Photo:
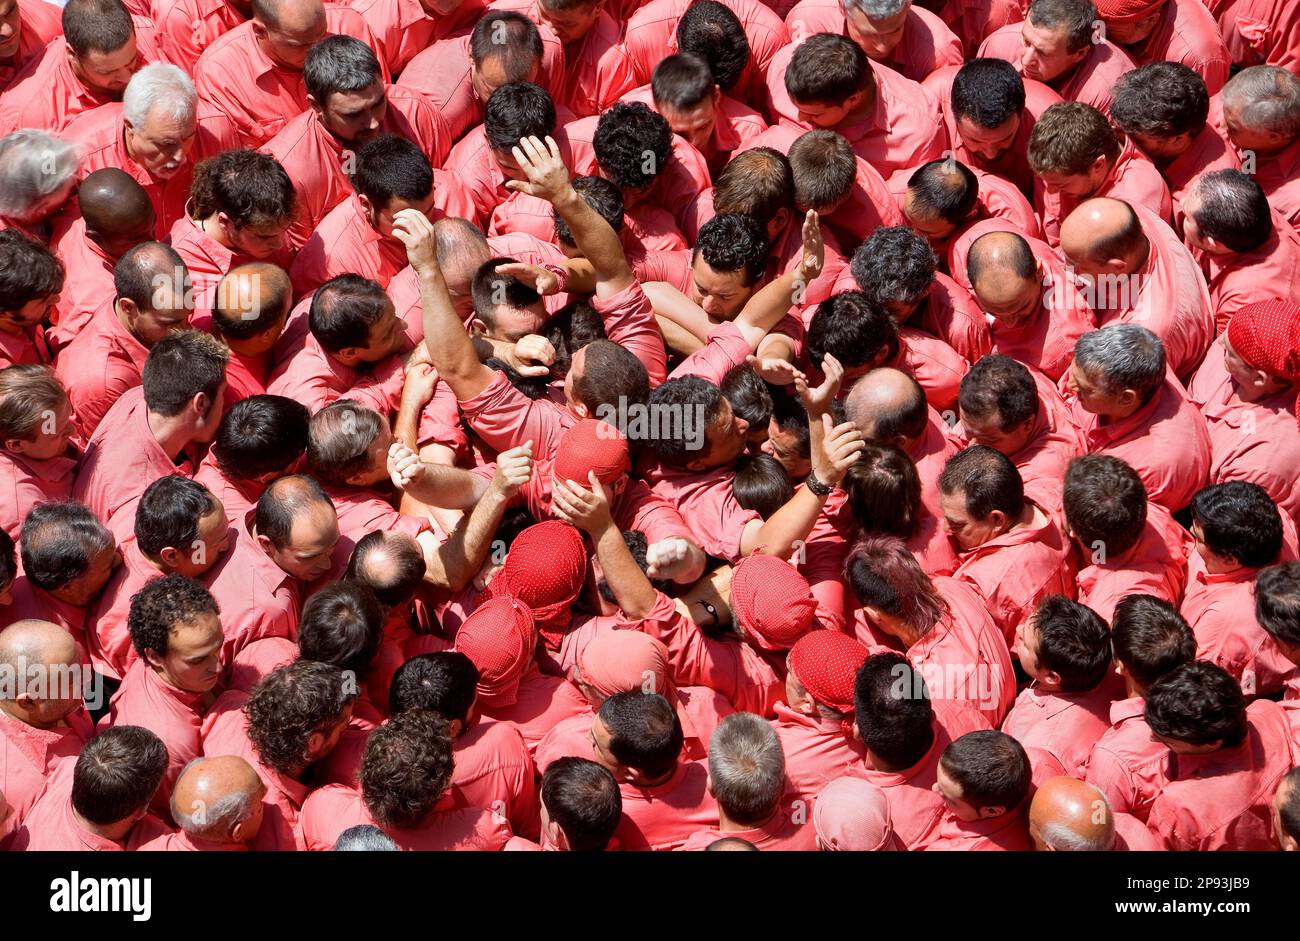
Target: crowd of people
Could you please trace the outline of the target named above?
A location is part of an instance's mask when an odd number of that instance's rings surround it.
[[[1297,850],[1300,835],[1300,0],[215,0],[0,0],[0,849],[21,850]]]

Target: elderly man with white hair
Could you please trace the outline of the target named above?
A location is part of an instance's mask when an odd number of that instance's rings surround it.
[[[907,0],[802,0],[788,13],[787,22],[792,40],[796,43],[816,33],[829,32],[845,35],[854,40],[871,60],[891,68],[918,83],[938,69],[948,66],[961,66],[964,62],[962,42],[938,15]]]
[[[1113,812],[1104,793],[1093,785],[1065,776],[1048,778],[1037,788],[1030,807],[1029,833],[1036,850],[1061,852],[1148,851],[1165,849],[1161,840],[1147,829],[1140,820],[1127,814]]]
[[[200,131],[200,108],[194,83],[186,73],[172,64],[156,63],[141,68],[128,83],[121,103],[105,104],[72,120],[65,134],[83,149],[81,176],[109,166],[124,170],[145,188],[155,211],[155,235],[166,239],[174,222],[184,214],[195,163],[204,157],[239,144],[226,123],[212,124]]]
[[[1263,65],[1244,69],[1226,83],[1221,94],[1221,109],[1211,106],[1211,119],[1221,132],[1226,134],[1242,158],[1242,168],[1259,183],[1272,206],[1294,227],[1300,227],[1300,77],[1280,67]]]
[[[260,830],[267,787],[255,769],[243,758],[231,755],[194,758],[180,773],[170,797],[170,812],[179,829],[142,845],[140,849],[146,851],[225,851],[246,850]]]
[[[74,192],[78,181],[79,152],[76,146],[63,138],[40,130],[22,128],[0,139],[0,228],[18,228],[35,237],[48,241],[47,221],[64,207]]]

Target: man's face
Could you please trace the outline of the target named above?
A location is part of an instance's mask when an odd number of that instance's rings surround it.
[[[224,638],[219,617],[214,613],[204,613],[197,616],[190,622],[179,625],[171,631],[168,640],[168,652],[162,656],[151,654],[150,662],[172,686],[188,692],[205,693],[216,687],[221,671],[221,650]]]
[[[370,327],[367,346],[358,351],[358,357],[362,362],[375,363],[382,361],[400,350],[404,338],[403,323],[396,315],[391,302],[386,302],[384,314]]]
[[[284,219],[255,224],[239,226],[228,220],[225,229],[233,250],[257,260],[266,260],[277,254],[285,246],[285,237],[291,221]]]
[[[168,280],[165,284],[160,281],[153,300],[159,305],[154,308],[139,310],[134,322],[134,332],[144,346],[151,347],[169,334],[187,327],[191,311],[183,304],[183,297],[177,297],[173,284]]]
[[[1045,83],[1049,83],[1070,71],[1087,55],[1088,46],[1074,53],[1067,52],[1066,30],[1036,27],[1027,17],[1022,26],[1022,46],[1020,63],[1023,76]]]
[[[268,553],[277,566],[292,577],[303,582],[313,582],[328,572],[332,564],[331,555],[340,538],[336,515],[329,507],[313,506],[298,513],[293,522],[288,543],[281,548],[268,543]]]
[[[491,153],[506,180],[526,180],[526,175],[511,152],[493,149]]]
[[[958,819],[965,822],[971,822],[980,819],[982,815],[979,810],[969,803],[963,800],[963,792],[961,786],[948,775],[941,761],[937,767],[936,781],[932,788],[943,799],[946,809]]]
[[[1126,46],[1140,43],[1149,37],[1160,20],[1164,9],[1163,5],[1147,17],[1136,21],[1122,22],[1105,21],[1106,33],[1106,38],[1110,41]]]
[[[327,131],[346,144],[359,147],[379,134],[386,116],[387,106],[386,92],[382,80],[376,80],[373,84],[362,90],[353,92],[338,92],[328,95],[324,107],[316,109],[320,119]]]
[[[1275,839],[1283,849],[1295,849],[1295,840],[1288,835],[1282,823],[1282,809],[1290,801],[1292,788],[1284,778],[1277,789],[1270,805],[1272,822]]]
[[[574,6],[566,10],[551,9],[544,1],[537,4],[539,16],[543,24],[549,27],[563,45],[567,45],[585,36],[594,25],[603,9],[603,0],[587,5]]]
[[[704,466],[709,468],[726,466],[734,462],[745,450],[748,444],[747,437],[749,426],[748,422],[736,414],[727,399],[723,396],[717,419],[706,428],[704,458]]]
[[[254,32],[267,56],[280,66],[291,71],[302,72],[310,47],[325,37],[328,31],[324,8],[320,3],[300,3],[295,9],[286,4],[281,16],[279,25],[274,28],[255,19]]]
[[[105,235],[87,230],[87,234],[110,258],[119,259],[132,247],[153,238],[155,226],[155,217],[151,211],[146,217],[141,219],[134,227],[124,232]]]
[[[671,131],[686,140],[703,153],[710,151],[716,122],[716,104],[721,94],[715,86],[713,93],[693,108],[679,110],[668,105],[656,105],[657,109],[669,124]]]
[[[769,420],[768,434],[761,447],[761,451],[775,458],[786,470],[792,480],[799,480],[811,473],[811,460],[800,452],[800,436],[795,432],[782,429],[774,418]]]
[[[52,594],[75,606],[87,606],[100,594],[116,567],[121,561],[121,554],[115,541],[110,539],[110,545],[92,557],[86,571],[82,576]]]
[[[344,708],[338,719],[327,729],[322,733],[313,734],[308,741],[307,759],[310,764],[330,754],[337,745],[352,716],[355,704],[349,703]]]
[[[1120,398],[1123,394],[1109,391],[1100,380],[1089,375],[1076,361],[1072,361],[1068,375],[1067,384],[1069,391],[1077,396],[1080,406],[1090,413],[1106,416],[1115,416],[1123,413],[1125,405]]]
[[[47,460],[62,456],[66,452],[74,427],[72,423],[72,407],[66,399],[53,409],[52,414],[45,416],[37,425],[32,437],[25,441],[14,439],[6,443],[10,450],[16,450],[35,461]]]
[[[5,312],[3,316],[20,329],[25,330],[30,329],[46,321],[52,315],[60,297],[60,293],[56,293],[31,300],[15,311]]]
[[[137,51],[136,40],[134,35],[122,46],[111,52],[90,51],[83,57],[79,57],[68,47],[68,52],[74,73],[89,89],[114,101],[120,101],[127,84],[141,63]]]
[[[964,116],[957,118],[956,127],[962,146],[974,156],[977,165],[985,166],[994,164],[1013,149],[1020,126],[1021,118],[1017,113],[995,128],[990,129],[979,126]]]
[[[473,64],[471,71],[471,86],[480,103],[485,103],[497,88],[508,83],[508,76],[498,58],[490,55],[480,63]],[[536,82],[541,64],[539,60],[533,66],[523,81]]]
[[[392,432],[386,420],[380,422],[380,429],[367,449],[367,466],[349,482],[357,486],[369,487],[388,477],[387,468],[387,453],[393,441]]]
[[[598,715],[593,721],[588,736],[593,749],[595,760],[606,768],[618,779],[625,779],[626,775],[622,766],[609,750],[612,735]]]
[[[1018,659],[1021,666],[1030,677],[1038,680],[1041,669],[1038,659],[1039,636],[1032,616],[1022,621],[1017,630],[1011,653]]]
[[[744,285],[745,273],[743,268],[735,271],[721,272],[714,269],[705,261],[701,253],[696,253],[692,263],[692,275],[689,298],[700,306],[710,318],[716,321],[731,320],[739,313],[754,292],[755,285]]]
[[[17,0],[0,0],[0,59],[10,59],[17,54],[21,39],[21,28],[20,11]]]
[[[1192,136],[1189,132],[1167,137],[1162,137],[1133,133],[1128,135],[1141,150],[1157,163],[1167,163],[1177,158],[1191,148]]]
[[[1061,194],[1081,200],[1091,197],[1099,187],[1105,175],[1106,165],[1104,159],[1098,162],[1102,165],[1100,174],[1095,170],[1080,174],[1070,174],[1055,172],[1043,172],[1038,174],[1047,192],[1053,194]]]
[[[1223,345],[1225,366],[1234,383],[1237,395],[1242,401],[1253,402],[1270,396],[1286,388],[1286,384],[1275,379],[1262,386],[1256,384],[1256,378],[1259,371],[1242,359],[1231,345],[1225,330],[1218,341]]]
[[[999,272],[999,281],[974,285],[974,294],[983,311],[992,316],[1004,327],[1009,328],[1018,326],[1030,320],[1039,312],[1042,296],[1042,287],[1038,279],[1020,279],[1008,272]]]
[[[198,578],[209,570],[230,549],[230,523],[225,509],[220,500],[214,497],[215,505],[209,512],[200,518],[195,545],[188,547],[178,547],[181,551],[175,567],[177,573],[190,578]]]
[[[962,409],[961,414],[962,424],[971,443],[992,448],[1010,457],[1016,454],[1028,441],[1034,422],[1032,418],[1005,430],[1001,426],[1001,415],[996,412],[979,420]]]
[[[425,198],[417,200],[408,200],[395,196],[389,200],[385,208],[379,209],[372,206],[370,210],[370,223],[384,238],[395,239],[394,232],[395,215],[399,212],[406,209],[413,209],[426,216],[432,215],[434,206],[434,194],[432,188]]]
[[[941,242],[951,236],[957,229],[957,225],[937,215],[928,213],[920,208],[913,192],[909,189],[904,197],[903,206],[903,213],[909,226],[925,237],[933,244]]]
[[[958,491],[951,494],[940,492],[940,505],[944,520],[945,529],[962,551],[968,551],[981,545],[1000,534],[994,513],[988,519],[980,520],[971,515],[966,506],[966,496],[964,491]]]
[[[843,122],[861,99],[861,94],[856,94],[839,104],[808,102],[795,102],[800,122],[816,128],[834,128]]]
[[[188,159],[196,139],[197,119],[192,115],[187,119],[177,120],[166,114],[164,108],[156,107],[149,112],[144,123],[139,127],[135,127],[128,121],[124,122],[126,144],[132,159],[149,173],[151,177],[160,180],[170,179],[180,171]]]
[[[883,61],[891,55],[902,40],[911,5],[907,3],[898,13],[890,17],[872,19],[854,5],[843,7],[849,34],[869,58],[878,61]]]
[[[1232,143],[1240,151],[1252,151],[1259,155],[1271,155],[1283,149],[1291,143],[1291,139],[1275,132],[1244,124],[1239,109],[1225,106],[1223,110],[1225,125]]]

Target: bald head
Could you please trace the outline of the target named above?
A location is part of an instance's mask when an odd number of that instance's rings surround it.
[[[1061,247],[1068,260],[1080,273],[1091,274],[1105,270],[1114,273],[1132,273],[1145,261],[1148,245],[1139,217],[1125,201],[1108,198],[1097,198],[1081,203],[1061,225]]]
[[[270,28],[291,33],[305,31],[317,23],[323,23],[325,19],[325,11],[322,0],[251,0],[252,15]]]
[[[427,570],[423,552],[417,540],[409,534],[396,531],[373,531],[357,542],[350,560],[346,577],[368,585],[384,605],[392,607],[408,601],[422,582]]]
[[[42,620],[20,620],[0,631],[0,667],[11,677],[31,678],[33,666],[44,680],[39,684],[27,682],[0,684],[0,710],[14,718],[36,728],[49,728],[56,725],[85,701],[87,693],[92,694],[93,705],[98,704],[98,686],[85,687],[86,680],[93,682],[89,669],[80,665],[76,642],[70,633],[60,626]]]
[[[76,642],[70,633],[62,627],[47,621],[28,619],[15,622],[0,632],[0,664],[13,675],[25,675],[26,667],[32,664],[39,664],[43,666],[68,666],[77,662]]]
[[[95,171],[88,175],[79,188],[78,199],[82,215],[85,221],[87,236],[115,259],[134,245],[152,238],[155,222],[155,214],[146,190],[127,173],[115,166]]]
[[[1108,851],[1114,846],[1114,816],[1104,794],[1094,786],[1070,777],[1060,776],[1048,780],[1038,787],[1030,807],[1030,832],[1037,849],[1063,851]]]
[[[890,368],[877,368],[862,376],[854,385],[845,401],[846,414],[868,440],[882,443],[897,444],[917,439],[924,433],[928,412],[924,392],[915,379],[903,372]]]
[[[274,344],[287,317],[292,300],[292,289],[289,277],[281,267],[265,262],[256,262],[232,268],[218,284],[213,313],[213,322],[219,335],[240,352],[261,353]],[[265,340],[265,349],[245,350],[243,346],[258,339]]]
[[[440,268],[450,291],[456,296],[468,297],[472,280],[476,271],[492,256],[486,239],[481,230],[470,221],[456,217],[447,217],[434,223],[435,245]]]
[[[967,275],[981,302],[998,305],[1011,301],[1020,293],[1025,281],[1037,279],[1037,263],[1028,242],[1017,233],[1006,231],[995,231],[981,236],[971,245],[967,259]]]
[[[242,758],[235,756],[197,758],[187,765],[177,780],[171,796],[171,812],[179,827],[191,836],[219,843],[247,843],[257,835],[262,817],[262,800],[266,792],[266,786],[254,768]]]

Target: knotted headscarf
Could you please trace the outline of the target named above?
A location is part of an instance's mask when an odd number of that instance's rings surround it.
[[[507,596],[517,598],[530,609],[538,631],[551,649],[557,649],[572,620],[572,607],[583,587],[588,559],[581,535],[574,526],[558,520],[550,520],[525,528],[512,542],[505,564],[484,589],[483,599]]]
[[[764,650],[775,651],[788,649],[813,626],[817,604],[806,579],[788,562],[775,556],[758,554],[742,559],[734,568],[731,589],[731,601],[743,633],[753,643]]]
[[[487,709],[513,705],[517,699],[519,684],[534,652],[536,636],[533,616],[527,605],[514,597],[497,597],[480,604],[459,628],[454,649],[466,655],[474,664],[480,674],[477,689],[479,700]]]

